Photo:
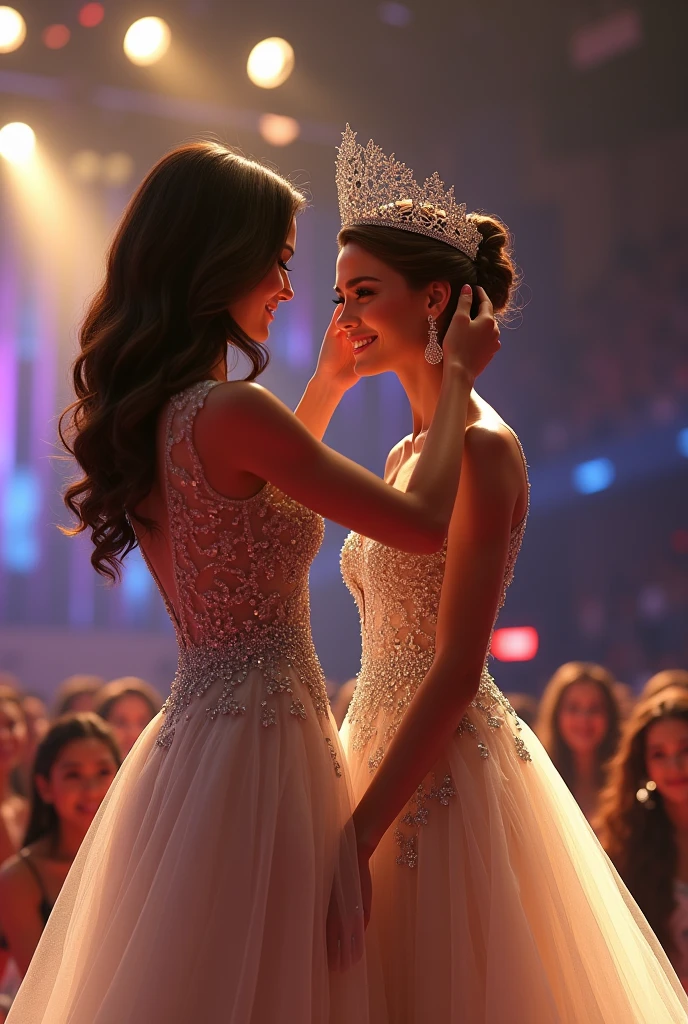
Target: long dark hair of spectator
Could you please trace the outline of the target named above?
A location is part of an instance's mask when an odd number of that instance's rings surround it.
[[[59,435],[68,452],[74,456],[85,475],[66,489],[64,501],[79,521],[69,534],[90,530],[94,548],[90,561],[99,573],[115,581],[119,576],[123,557],[138,544],[129,517],[153,486],[156,458],[155,437],[158,415],[167,400],[193,383],[208,378],[225,354],[228,342],[252,364],[246,379],[254,379],[268,364],[267,349],[250,338],[230,315],[227,307],[258,285],[278,260],[294,216],[304,202],[303,196],[279,175],[217,143],[197,142],[174,149],[154,166],[132,198],[122,218],[108,254],[105,279],[88,310],[79,335],[81,351],[72,369],[76,401],[61,414]],[[147,529],[155,524],[139,519]]]
[[[678,687],[664,690],[636,706],[624,729],[618,752],[609,765],[608,780],[601,794],[596,829],[601,842],[662,945],[670,956],[673,951],[673,942],[669,927],[669,920],[675,908],[673,886],[677,864],[677,851],[672,824],[664,808],[661,795],[656,791],[651,795],[652,803],[649,807],[635,796],[647,781],[646,754],[646,737],[649,726],[665,718],[677,718],[688,722],[688,691]]]
[[[98,716],[92,713],[78,713],[65,716],[55,721],[44,738],[38,746],[32,774],[31,791],[31,812],[22,846],[27,846],[46,836],[56,836],[59,828],[59,819],[53,806],[43,800],[36,784],[36,775],[48,780],[52,770],[62,750],[71,742],[86,739],[96,739],[102,742],[109,750],[117,767],[121,766],[121,756],[114,736],[108,725]]]
[[[621,715],[620,705],[615,692],[615,678],[608,670],[598,664],[585,662],[569,662],[559,667],[546,686],[541,699],[536,730],[537,734],[555,766],[570,789],[575,787],[575,766],[572,752],[563,739],[559,727],[559,712],[565,691],[574,683],[589,682],[597,685],[604,700],[608,723],[607,733],[596,752],[597,785],[602,786],[605,777],[604,772],[606,764],[616,751],[620,737]]]

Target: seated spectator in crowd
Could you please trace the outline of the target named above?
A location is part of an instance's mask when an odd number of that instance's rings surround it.
[[[621,711],[615,689],[616,680],[606,669],[593,663],[571,662],[561,666],[547,684],[541,699],[539,716],[535,730],[557,769],[568,786],[589,821],[595,816],[599,794],[604,780],[604,767],[617,750],[620,731]]]
[[[47,920],[76,854],[121,762],[119,752],[111,729],[94,713],[82,713],[65,716],[54,723],[38,747],[32,780],[32,798],[31,813],[22,848],[0,867],[0,925],[8,943],[10,955],[23,976],[26,972]]]
[[[648,680],[641,692],[639,700],[643,702],[654,696],[663,690],[672,687],[681,687],[688,690],[688,671],[680,669],[667,669],[657,673]]]
[[[517,692],[505,693],[505,695],[519,718],[534,730],[538,714],[538,701],[532,696],[528,694]]]
[[[123,677],[106,684],[99,692],[99,698],[95,711],[111,726],[121,751],[122,759],[126,757],[136,741],[148,724],[160,711],[162,704],[162,698],[155,688],[143,680],[136,677]]]
[[[98,675],[77,674],[67,678],[58,687],[55,699],[54,717],[58,718],[68,713],[81,712],[91,712],[95,710],[98,694],[106,681]]]
[[[22,796],[28,798],[31,790],[31,779],[34,761],[38,745],[49,729],[50,721],[45,702],[38,695],[29,694],[19,697],[26,721],[26,741],[24,745],[20,761],[13,774],[13,782],[17,792]]]
[[[15,786],[15,772],[20,763],[27,737],[26,722],[19,695],[11,685],[0,685],[0,863],[15,854],[21,845],[28,819],[29,809],[28,801],[17,793]],[[0,928],[0,979],[4,976],[10,959],[7,942]]]
[[[607,784],[602,793],[596,826],[601,842],[670,958],[684,987],[688,990],[688,690],[683,687],[668,687],[638,704],[624,728],[618,752],[610,764]]]

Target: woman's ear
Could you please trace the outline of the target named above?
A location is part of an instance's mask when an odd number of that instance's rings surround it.
[[[35,775],[35,783],[38,794],[45,804],[53,804],[52,788],[49,780],[40,775]]]
[[[444,281],[434,281],[427,287],[428,307],[428,314],[433,315],[437,319],[441,316],[448,304],[451,296],[451,288],[448,282]]]

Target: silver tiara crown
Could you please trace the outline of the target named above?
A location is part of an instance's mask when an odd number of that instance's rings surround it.
[[[356,142],[356,135],[347,124],[336,160],[336,179],[342,228],[364,225],[391,227],[429,236],[456,248],[475,261],[482,238],[477,226],[466,216],[466,205],[455,202],[453,185],[447,192],[436,171],[421,187],[414,179],[413,171],[392,155],[388,158],[371,139],[365,148]]]

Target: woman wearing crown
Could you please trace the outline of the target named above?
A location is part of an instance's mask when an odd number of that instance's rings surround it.
[[[473,391],[469,409],[459,490],[445,547],[437,553],[410,555],[358,533],[349,534],[342,552],[342,572],[360,611],[363,648],[357,687],[341,733],[358,802],[354,815],[366,912],[371,1021],[375,1024],[662,1024],[688,1020],[688,1002],[670,964],[534,734],[520,722],[488,672],[487,662],[494,623],[512,577],[526,522],[529,490],[525,458],[517,437],[492,407]],[[412,432],[391,450],[385,470],[386,481],[404,491],[426,441],[442,381],[442,341],[463,286],[484,287],[496,310],[507,310],[515,280],[507,230],[498,220],[467,213],[435,175],[419,187],[408,169],[370,143],[363,149],[347,126],[336,166],[342,224],[336,283],[338,305],[299,415],[319,435],[342,393],[360,377],[395,371],[407,393],[413,416]]]

